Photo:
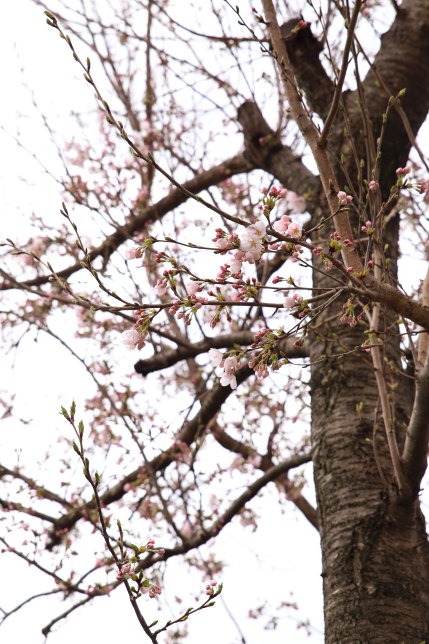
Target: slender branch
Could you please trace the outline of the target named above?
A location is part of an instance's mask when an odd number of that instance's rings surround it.
[[[211,348],[230,348],[235,345],[246,346],[251,344],[255,341],[253,332],[243,331],[223,335],[219,335],[211,338],[206,338],[202,341],[186,347],[180,347],[176,349],[168,351],[164,350],[155,354],[151,357],[143,360],[139,360],[135,365],[136,372],[143,375],[156,371],[170,367],[178,362],[201,354],[206,352]],[[306,346],[294,346],[294,342],[298,338],[290,337],[283,340],[279,343],[279,349],[283,357],[292,358],[300,358],[308,356],[308,350]]]
[[[347,26],[348,32],[343,54],[341,69],[338,78],[331,106],[319,139],[319,146],[323,148],[326,145],[330,130],[338,110],[344,82],[349,63],[348,59],[354,36],[357,21],[363,2],[362,0],[356,0],[352,16],[348,25]]]
[[[202,172],[183,184],[186,192],[178,188],[174,189],[166,196],[153,205],[146,208],[136,216],[130,217],[124,226],[119,226],[115,232],[107,237],[102,244],[89,251],[87,258],[90,263],[99,257],[103,257],[104,262],[116,251],[119,246],[136,233],[142,231],[149,222],[162,218],[166,214],[189,199],[189,193],[197,194],[211,186],[219,183],[234,175],[252,170],[253,166],[242,155],[238,154],[206,171]],[[52,274],[39,276],[35,278],[21,282],[17,281],[9,282],[4,272],[5,281],[0,286],[0,290],[8,290],[12,288],[19,288],[24,289],[28,287],[37,286],[50,282]],[[83,268],[81,262],[80,261],[56,273],[59,278],[66,279]]]
[[[291,483],[286,473],[278,478],[277,482],[282,488],[285,493],[294,504],[304,515],[314,528],[318,529],[318,519],[316,510],[305,498],[301,493],[290,495]],[[240,441],[231,437],[218,426],[213,432],[214,437],[223,447],[229,450],[242,455],[244,459],[248,458],[255,455],[255,449]],[[273,463],[268,454],[263,456],[259,455],[260,461],[258,468],[265,472],[273,467]],[[311,454],[307,454],[308,462],[311,462]]]
[[[270,482],[274,482],[279,477],[292,469],[309,462],[312,458],[307,454],[304,455],[294,456],[270,468],[260,477],[250,484],[244,492],[232,502],[225,512],[213,522],[211,526],[190,539],[174,548],[169,549],[165,549],[165,553],[161,556],[148,557],[140,561],[136,567],[138,571],[146,569],[158,561],[165,560],[183,554],[204,544],[214,537],[218,535],[221,531],[245,506],[254,497]]]
[[[325,195],[327,199],[331,214],[335,213],[334,222],[341,239],[353,240],[353,234],[348,215],[347,210],[343,209],[338,210],[338,199],[337,194],[339,190],[338,183],[326,150],[319,146],[320,139],[318,130],[305,109],[297,89],[292,67],[281,33],[277,20],[274,6],[272,0],[262,0],[266,19],[269,25],[270,36],[274,49],[274,54],[279,65],[286,94],[292,115],[311,150],[318,168]],[[345,267],[351,268],[358,273],[363,273],[363,266],[355,246],[343,246],[341,251]]]
[[[229,386],[225,387],[219,385],[211,389],[201,401],[201,409],[191,420],[186,423],[176,437],[174,442],[180,441],[190,446],[201,432],[218,412],[232,391]],[[175,459],[174,445],[169,449],[163,451],[151,460],[147,469],[143,465],[131,472],[120,481],[100,495],[100,501],[103,508],[122,498],[126,493],[127,484],[132,484],[137,482],[141,485],[143,481],[149,477],[148,470],[154,474],[165,470]],[[64,530],[70,530],[84,515],[87,510],[94,507],[95,502],[91,501],[63,515],[55,521],[55,528],[49,535],[49,541],[46,548],[50,550],[61,541],[58,532]],[[247,365],[236,372],[237,383],[241,385],[253,372]]]
[[[90,596],[85,598],[78,602],[49,622],[42,630],[42,633],[46,638],[52,629],[52,627],[60,621],[64,619],[73,612],[77,609],[86,604],[94,598]]]
[[[416,365],[417,370],[423,367],[425,363],[429,348],[429,334],[426,332],[419,335]],[[428,267],[422,288],[422,295],[421,299],[424,306],[429,306],[429,269]]]
[[[414,403],[410,421],[407,429],[403,455],[404,468],[410,482],[414,495],[417,496],[422,478],[427,468],[427,459],[429,435],[429,352],[426,357],[424,366],[420,369],[417,378]]]
[[[0,464],[0,479],[4,476],[9,476],[23,481],[27,484],[29,488],[36,491],[39,498],[48,499],[69,508],[71,507],[71,503],[65,499],[47,489],[46,487],[36,483],[36,481],[24,475],[18,470],[12,470],[3,465]]]

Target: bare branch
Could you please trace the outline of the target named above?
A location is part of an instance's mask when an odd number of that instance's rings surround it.
[[[227,525],[245,506],[254,497],[270,482],[274,482],[277,478],[286,473],[290,470],[310,461],[312,456],[306,455],[298,455],[290,458],[268,469],[262,476],[257,479],[236,499],[232,502],[228,508],[208,529],[203,531],[199,534],[174,548],[169,549],[165,549],[165,554],[154,557],[150,556],[145,559],[141,560],[137,566],[138,570],[146,569],[158,561],[167,559],[185,553],[206,543],[211,539],[219,534],[225,525]]]
[[[124,242],[135,233],[143,230],[149,221],[160,219],[166,214],[186,201],[190,197],[179,188],[171,189],[169,194],[155,204],[146,208],[139,214],[130,218],[126,224],[120,227],[112,234],[107,237],[103,243],[88,253],[88,261],[93,262],[97,257],[102,257],[105,263],[118,248]],[[211,186],[215,185],[236,174],[250,171],[254,168],[240,153],[207,171],[201,173],[182,185],[187,192],[197,194]],[[51,280],[52,275],[44,275],[22,282],[14,282],[4,281],[0,286],[0,290],[6,290],[14,288],[24,289],[28,287],[37,286],[47,283]],[[71,266],[55,273],[61,279],[66,279],[83,268],[81,262],[77,262]]]
[[[234,345],[247,346],[251,344],[255,341],[253,332],[243,331],[212,337],[186,347],[182,346],[176,349],[168,351],[164,350],[144,360],[139,360],[135,365],[136,372],[143,375],[172,366],[178,362],[207,352],[211,348],[232,348]],[[279,343],[279,350],[282,357],[293,358],[300,358],[308,356],[308,349],[304,346],[293,346],[296,338],[290,337],[283,340]]]
[[[319,144],[322,148],[326,145],[330,130],[338,110],[343,86],[349,63],[349,54],[353,41],[357,20],[363,3],[362,0],[357,0],[355,4],[351,18],[347,26],[348,33],[344,49],[341,68],[336,85],[333,100],[322,131],[320,137]]]
[[[287,473],[280,476],[277,480],[278,485],[281,487],[287,496],[303,514],[315,529],[318,530],[318,519],[316,510],[305,498],[300,492],[294,492],[290,494],[291,483],[288,477]],[[213,433],[216,440],[224,447],[229,450],[242,455],[244,459],[248,458],[255,455],[255,450],[242,442],[229,436],[226,432],[217,426]],[[260,461],[259,469],[266,472],[274,466],[274,465],[267,453],[265,456],[259,455]],[[309,453],[307,462],[311,462],[311,456]]]
[[[201,408],[195,416],[185,424],[175,438],[175,442],[179,441],[191,445],[220,409],[222,405],[232,392],[231,388],[218,385],[208,392],[201,401]],[[165,470],[174,460],[175,449],[173,444],[170,449],[164,451],[150,461],[146,467],[143,465],[130,473],[113,486],[100,495],[101,505],[105,507],[122,498],[126,493],[126,485],[138,482],[140,485],[152,475]],[[47,546],[49,550],[62,541],[58,533],[63,530],[70,530],[84,515],[88,509],[94,507],[94,502],[92,501],[75,509],[56,520],[54,529],[49,535],[49,541]],[[237,383],[241,385],[253,372],[247,365],[236,372]]]
[[[421,481],[427,467],[427,457],[429,437],[429,354],[428,352],[423,368],[418,372],[416,386],[414,404],[409,424],[407,429],[403,455],[404,468],[410,482],[414,495],[418,496]]]

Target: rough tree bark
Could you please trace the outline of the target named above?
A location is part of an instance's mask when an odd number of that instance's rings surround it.
[[[380,411],[374,369],[368,354],[349,352],[364,343],[365,337],[360,327],[338,326],[331,307],[328,318],[319,320],[318,340],[310,341],[312,416],[312,447],[322,549],[326,639],[327,644],[382,644],[391,643],[416,644],[429,641],[429,548],[424,519],[419,506],[418,489],[406,498],[399,494],[395,483]],[[399,109],[390,109],[381,149],[379,184],[384,200],[396,181],[395,168],[405,165],[410,151],[410,132],[417,133],[429,110],[429,3],[425,0],[404,0],[391,27],[382,38],[380,50],[371,69],[356,91],[343,92],[340,109],[326,143],[341,189],[345,184],[359,196],[360,169],[356,161],[364,160],[363,177],[370,181],[375,159],[374,153],[389,99],[407,88],[400,104],[406,115],[405,123]],[[302,190],[303,182],[311,195],[310,208],[316,222],[324,203],[312,177],[307,181],[301,168],[296,185],[290,167],[281,166],[287,154],[254,106],[243,105],[239,114],[246,141],[248,158],[256,165],[272,173],[292,189]],[[297,22],[292,20],[281,29],[298,84],[306,95],[309,107],[325,119],[328,113],[327,101],[335,91],[319,61],[320,48],[308,28],[293,32]],[[384,376],[395,402],[395,433],[402,450],[412,407],[409,382],[402,372],[397,315],[382,306],[380,334],[384,339]],[[384,234],[389,264],[384,279],[395,286],[397,275],[399,218],[397,214],[391,217]],[[332,286],[332,281],[320,272],[314,271],[314,287]],[[258,148],[258,139],[264,136],[265,149]],[[351,219],[355,233],[359,231],[359,221]],[[344,301],[338,301],[338,315]]]
[[[355,203],[365,196],[364,181],[378,180],[381,193],[369,197],[390,203],[385,210],[382,243],[385,262],[380,268],[381,281],[362,276],[361,299],[355,298],[358,307],[380,305],[380,322],[373,341],[380,339],[382,359],[380,368],[394,412],[393,428],[402,458],[400,466],[408,485],[401,488],[392,461],[382,415],[376,375],[370,353],[362,349],[366,327],[338,324],[345,298],[337,300],[317,318],[300,347],[289,337],[282,340],[278,349],[282,356],[311,358],[312,451],[274,464],[270,444],[257,467],[263,472],[220,516],[188,538],[181,534],[177,547],[166,548],[163,556],[151,553],[139,561],[137,571],[149,569],[153,564],[185,553],[208,542],[270,481],[276,481],[287,495],[289,488],[288,471],[313,459],[318,514],[301,494],[294,494],[292,501],[320,532],[323,563],[326,644],[429,644],[429,543],[418,497],[420,482],[426,468],[429,407],[429,361],[422,367],[417,380],[408,377],[402,366],[398,316],[399,312],[429,330],[429,307],[411,301],[396,288],[400,221],[395,198],[389,199],[390,187],[396,183],[396,168],[406,164],[411,144],[429,110],[429,0],[405,0],[396,10],[396,17],[389,31],[382,37],[380,50],[365,78],[358,80],[358,90],[342,92],[326,141],[311,148],[315,157],[327,153],[331,177],[315,176],[268,125],[255,102],[243,102],[237,116],[243,130],[245,151],[208,170],[202,171],[182,186],[173,181],[174,189],[156,203],[143,207],[87,255],[88,263],[102,257],[105,263],[125,240],[144,229],[148,221],[160,219],[191,197],[231,176],[261,168],[304,197],[311,215],[310,229],[338,205],[337,190],[329,182],[332,176],[340,188],[354,193]],[[124,498],[130,486],[151,488],[158,474],[164,473],[175,460],[176,445],[192,446],[209,430],[220,445],[246,459],[255,449],[228,434],[215,419],[231,390],[219,385],[210,389],[196,388],[202,406],[195,416],[186,420],[171,445],[120,478],[99,496],[104,508]],[[305,94],[308,107],[326,123],[330,121],[336,87],[321,63],[322,46],[312,34],[310,28],[295,17],[280,29],[298,87]],[[254,332],[244,329],[191,342],[177,330],[177,337],[155,327],[152,332],[178,345],[136,363],[135,370],[143,376],[185,360],[189,362],[208,349],[252,345]],[[56,518],[30,511],[49,524],[48,550],[52,550],[94,507],[93,499],[77,507],[64,501],[19,472],[0,466],[0,475],[20,479],[42,499],[51,499],[63,505]],[[0,290],[19,288],[44,297],[46,292],[38,289],[52,281],[50,271],[21,283],[2,269]],[[330,273],[319,271],[315,254],[314,289],[338,287]],[[64,281],[83,268],[78,261],[55,274]],[[358,250],[361,222],[351,208],[350,219]],[[280,256],[264,265],[265,277],[280,268],[285,259]],[[254,373],[248,365],[236,372],[238,385]],[[302,115],[311,132],[319,135],[303,110]],[[129,103],[124,102],[130,122],[136,121]],[[357,57],[359,44],[351,45],[349,57]],[[334,231],[332,218],[323,233]],[[43,631],[46,635],[56,623],[55,619]],[[10,504],[0,498],[0,504],[10,510]],[[378,138],[383,135],[378,157]],[[85,299],[79,305],[91,307]]]

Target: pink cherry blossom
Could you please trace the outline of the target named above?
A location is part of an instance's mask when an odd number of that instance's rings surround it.
[[[242,264],[243,258],[241,257],[242,253],[239,252],[241,251],[237,251],[231,261],[230,266],[230,272],[233,274],[237,274],[241,272],[242,268]]]
[[[404,176],[409,173],[411,169],[409,166],[406,166],[402,168],[400,167],[396,169],[396,174],[399,176]]]
[[[302,296],[299,295],[295,293],[291,296],[287,296],[285,300],[284,306],[289,309],[293,308],[303,300]]]
[[[235,372],[238,365],[238,360],[233,356],[229,356],[231,357],[226,358],[223,365],[224,369],[224,373],[220,380],[220,384],[223,386],[227,386],[230,385],[232,389],[237,389],[237,383],[235,375]]]
[[[337,193],[337,197],[338,199],[340,204],[346,204],[352,201],[352,197],[349,195],[347,195],[344,191],[340,191]]]
[[[289,225],[286,232],[286,235],[297,239],[301,237],[302,235],[302,225],[297,222],[293,222],[289,224]]]
[[[288,209],[292,212],[301,214],[306,212],[307,207],[305,198],[292,191],[288,191],[286,198],[286,205]]]
[[[154,598],[156,595],[160,595],[161,593],[162,592],[160,587],[154,585],[150,587],[149,592],[149,596],[150,598]]]
[[[292,222],[292,220],[289,216],[285,215],[284,215],[272,225],[273,229],[282,234],[284,234],[287,230],[289,226]]]
[[[220,384],[223,386],[227,386],[230,385],[232,390],[237,388],[237,383],[236,378],[234,374],[228,374],[224,373],[220,380]]]
[[[233,244],[225,238],[223,236],[215,241],[215,243],[216,247],[221,250],[228,250],[232,248],[233,248]]]
[[[259,240],[265,236],[266,232],[266,225],[261,219],[256,222],[248,226],[245,231],[245,236],[246,236],[252,239]]]
[[[154,289],[155,293],[159,296],[161,296],[165,294],[167,290],[167,280],[164,278],[159,278],[156,285]]]
[[[142,256],[142,249],[139,247],[132,247],[134,248],[130,248],[125,251],[125,259],[130,260],[143,257]]]
[[[237,359],[234,356],[230,356],[225,359],[224,364],[224,369],[227,374],[235,373],[235,371],[238,365]]]
[[[208,354],[212,363],[215,367],[221,366],[221,364],[223,360],[223,354],[217,349],[213,348],[208,351]]]
[[[246,234],[240,239],[240,248],[245,254],[246,261],[250,263],[254,263],[258,260],[263,249],[262,243],[259,238],[250,236]]]
[[[116,576],[116,580],[120,581],[130,576],[130,574],[133,574],[133,571],[131,563],[127,562],[129,563],[124,564],[121,568]]]
[[[138,344],[140,340],[140,334],[136,329],[132,328],[127,330],[122,333],[121,340],[126,347],[131,350],[135,349]]]
[[[186,286],[188,294],[190,295],[194,295],[200,290],[200,286],[199,282],[193,281],[189,281]]]

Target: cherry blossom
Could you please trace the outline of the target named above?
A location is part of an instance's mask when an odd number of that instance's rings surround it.
[[[352,201],[352,196],[348,195],[343,191],[339,191],[337,194],[337,198],[338,198],[340,204],[346,204]]]
[[[280,219],[273,223],[273,224],[272,228],[278,232],[282,234],[285,234],[289,226],[292,222],[292,220],[289,216],[285,215],[283,215]]]
[[[165,294],[167,290],[168,285],[167,281],[164,277],[158,279],[156,285],[154,289],[156,294],[159,296],[161,296]]]
[[[145,333],[140,333],[134,328],[126,330],[122,334],[121,341],[128,349],[132,350],[136,348],[141,349],[145,344],[144,340],[147,334]]]
[[[132,247],[134,248],[130,248],[125,251],[125,259],[130,260],[143,257],[142,256],[142,249],[139,247]]]
[[[121,580],[128,578],[132,573],[133,575],[133,569],[131,563],[127,562],[127,563],[123,565],[116,576],[117,581],[123,581]]]
[[[246,261],[252,264],[256,262],[260,257],[263,247],[260,239],[246,235],[244,235],[240,241],[240,247],[244,252]]]
[[[195,281],[191,281],[187,283],[186,288],[189,295],[195,295],[201,288],[200,283]]]
[[[221,237],[221,238],[215,240],[215,244],[218,249],[221,250],[228,250],[233,248],[233,244],[226,238],[225,237]]]
[[[404,168],[400,167],[396,169],[396,174],[399,176],[404,176],[409,173],[411,169],[409,166],[405,166]]]
[[[223,360],[223,354],[217,349],[213,348],[208,351],[208,354],[211,360],[212,364],[216,367],[221,366],[221,364]]]
[[[289,225],[286,232],[286,235],[297,239],[301,237],[302,235],[302,225],[297,222],[293,222],[289,224]]]
[[[300,214],[304,213],[307,209],[306,202],[305,198],[292,191],[288,191],[286,198],[286,205],[288,209],[292,212]]]
[[[237,251],[231,261],[230,266],[230,272],[235,275],[240,273],[242,269],[242,262],[245,257],[245,254],[239,251]]]
[[[237,383],[235,375],[235,372],[238,365],[238,362],[236,358],[232,356],[229,357],[224,360],[224,373],[221,378],[220,383],[222,386],[226,386],[230,385],[232,389],[237,389]]]
[[[289,309],[293,308],[303,300],[302,296],[299,296],[301,295],[295,293],[291,296],[287,296],[285,300],[284,306]]]
[[[266,232],[266,224],[261,220],[259,220],[253,224],[252,224],[247,227],[245,232],[246,236],[255,239],[261,239],[265,236]]]
[[[149,596],[150,598],[154,598],[156,596],[161,594],[161,588],[158,586],[153,585],[153,586],[150,587],[149,592]]]

